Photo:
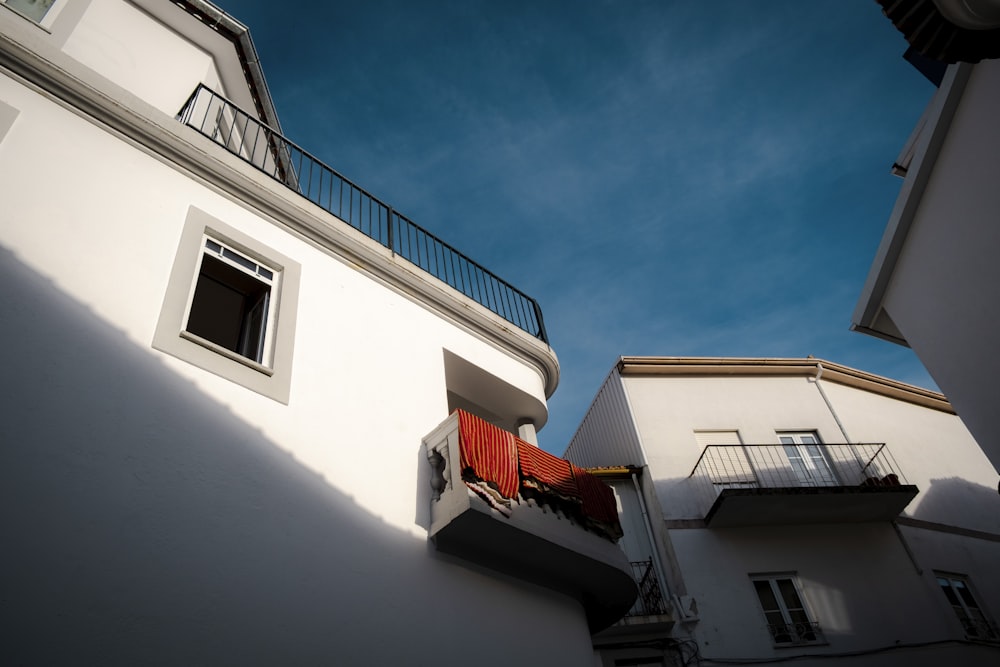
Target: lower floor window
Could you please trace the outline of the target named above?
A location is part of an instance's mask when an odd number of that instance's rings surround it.
[[[995,627],[990,621],[976,600],[969,585],[968,578],[961,575],[936,573],[937,581],[949,603],[952,607],[963,627],[967,638],[994,641],[1000,638]]]
[[[818,624],[811,620],[805,608],[793,575],[752,576],[752,582],[766,620],[771,637],[776,645],[788,645],[814,643],[822,641]]]

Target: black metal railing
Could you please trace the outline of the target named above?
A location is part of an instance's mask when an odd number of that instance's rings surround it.
[[[711,445],[706,447],[690,475],[716,487],[727,488],[782,488],[848,486],[897,486],[907,483],[885,443],[816,444],[808,445],[794,444],[768,445]]]
[[[177,116],[178,120],[224,147],[229,151],[397,254],[521,329],[548,343],[541,311],[536,301],[407,218],[271,128],[203,84],[199,84]]]
[[[994,625],[984,617],[977,618],[973,618],[964,613],[959,613],[959,619],[965,632],[967,638],[994,642],[1000,639],[1000,635]]]
[[[768,628],[773,640],[776,645],[785,645],[818,643],[822,641],[822,636],[819,624],[815,622],[799,622],[794,623],[769,624]]]
[[[635,603],[626,616],[647,616],[667,614],[668,610],[651,559],[646,561],[630,562],[633,577],[638,586],[639,592]]]

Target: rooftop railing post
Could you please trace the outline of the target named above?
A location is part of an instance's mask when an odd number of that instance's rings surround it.
[[[537,302],[533,299],[531,300],[538,326],[538,333],[536,334],[540,339],[546,343],[549,343],[549,341],[545,327],[541,310]]]
[[[393,207],[390,205],[386,205],[387,215],[387,237],[388,247],[393,255],[395,256],[393,223]]]

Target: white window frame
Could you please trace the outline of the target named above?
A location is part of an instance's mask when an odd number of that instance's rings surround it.
[[[825,487],[840,486],[835,469],[817,431],[778,431],[777,436],[787,458],[793,475],[801,487]]]
[[[298,295],[302,269],[298,263],[211,215],[192,206],[185,221],[152,343],[154,348],[239,384],[251,390],[283,403],[289,403]],[[218,243],[273,274],[265,333],[264,349],[260,362],[228,349],[187,330],[191,307],[204,258],[206,238]]]
[[[776,647],[825,643],[820,627],[808,610],[802,589],[794,573],[750,574],[752,586],[772,641]],[[768,609],[758,590],[758,583],[766,584],[772,595],[777,607]],[[793,606],[793,601],[787,599],[778,582],[788,581],[799,603],[798,607]],[[775,615],[780,615],[780,621]]]
[[[181,335],[234,359],[266,374],[272,373],[276,303],[280,288],[282,272],[255,256],[236,248],[234,244],[228,242],[211,233],[205,233],[202,239],[202,250],[192,282],[185,312],[184,325]],[[206,257],[220,262],[228,267],[245,275],[267,287],[269,295],[265,304],[264,322],[262,329],[263,339],[256,345],[257,351],[252,357],[245,352],[231,350],[191,331],[191,314]],[[252,270],[245,264],[253,264]],[[242,259],[242,264],[235,257]]]
[[[937,583],[962,627],[967,639],[996,642],[1000,640],[1000,633],[975,594],[968,576],[947,572],[935,571],[934,575]],[[964,589],[965,595],[961,594]]]

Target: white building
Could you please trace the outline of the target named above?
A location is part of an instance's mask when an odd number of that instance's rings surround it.
[[[986,452],[994,468],[1000,472],[1000,421],[995,406],[998,394],[995,379],[1000,373],[1000,361],[994,351],[994,342],[1000,334],[1000,266],[995,259],[1000,246],[1000,123],[1000,4],[993,0],[934,0],[946,17],[934,16],[933,5],[923,2],[921,10],[929,12],[926,21],[910,16],[910,3],[896,3],[890,16],[910,40],[930,57],[950,63],[939,87],[893,167],[904,180],[852,320],[853,329],[911,347]]]
[[[0,460],[3,527],[0,664],[466,665],[523,663],[576,666],[592,661],[590,629],[616,620],[636,594],[624,555],[613,542],[524,502],[506,518],[470,492],[435,455],[456,453],[454,408],[464,408],[532,441],[560,375],[535,302],[284,139],[246,28],[204,0],[3,0],[0,8],[0,255],[4,366]],[[550,552],[543,563],[528,548]]]
[[[753,359],[622,357],[607,377],[567,450],[566,457],[578,465],[608,469],[625,466],[634,478],[616,483],[625,535],[622,543],[631,561],[652,560],[659,578],[659,597],[670,603],[672,619],[639,611],[594,638],[604,665],[717,664],[732,661],[786,662],[805,665],[883,665],[996,664],[1000,657],[1000,635],[996,622],[1000,609],[1000,500],[995,491],[995,472],[943,395],[818,359]],[[641,587],[640,603],[657,597]]]

